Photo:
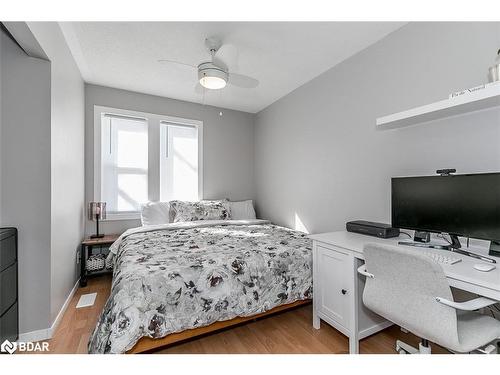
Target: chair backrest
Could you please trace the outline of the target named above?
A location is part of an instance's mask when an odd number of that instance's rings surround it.
[[[365,263],[367,272],[373,274],[374,278],[367,278],[363,295],[363,303],[371,310],[422,338],[426,339],[446,347],[456,347],[459,341],[458,337],[457,318],[455,310],[436,301],[436,297],[440,297],[453,300],[450,286],[440,265],[416,250],[411,250],[400,247],[375,244],[367,244],[364,249]]]

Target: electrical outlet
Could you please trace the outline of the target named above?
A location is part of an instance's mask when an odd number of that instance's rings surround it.
[[[77,249],[76,254],[76,263],[79,264],[80,262],[80,253]]]

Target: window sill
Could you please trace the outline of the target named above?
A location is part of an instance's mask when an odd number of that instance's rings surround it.
[[[106,219],[101,221],[107,222],[108,221],[134,220],[140,220],[141,216],[139,212],[129,212],[125,213],[108,213]]]

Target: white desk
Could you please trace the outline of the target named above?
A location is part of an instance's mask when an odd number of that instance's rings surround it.
[[[349,337],[349,350],[351,354],[359,353],[359,340],[388,327],[392,324],[370,311],[362,304],[362,292],[364,285],[364,280],[357,272],[357,268],[364,262],[363,249],[366,243],[381,243],[397,245],[397,241],[408,241],[409,237],[403,236],[391,239],[382,239],[343,231],[327,233],[309,236],[313,241],[313,283],[314,287],[313,306],[313,327],[319,330],[322,319]],[[477,259],[454,253],[453,256],[462,258],[462,261],[453,265],[442,265],[451,286],[463,290],[500,301],[500,268],[487,272],[478,271],[473,268],[474,264],[484,262]],[[415,251],[421,251],[422,248],[406,247]],[[443,252],[443,250],[425,249],[426,251]],[[500,267],[500,259],[497,257],[497,267]]]

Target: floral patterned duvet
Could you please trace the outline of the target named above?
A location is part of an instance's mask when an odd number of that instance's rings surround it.
[[[161,338],[169,334],[240,316],[251,316],[268,310],[280,305],[312,297],[312,244],[305,234],[271,224],[262,220],[238,221],[229,220],[213,221],[168,224],[160,226],[138,228],[125,232],[111,248],[115,266],[111,293],[89,342],[89,353],[122,353],[132,348],[141,337]]]

